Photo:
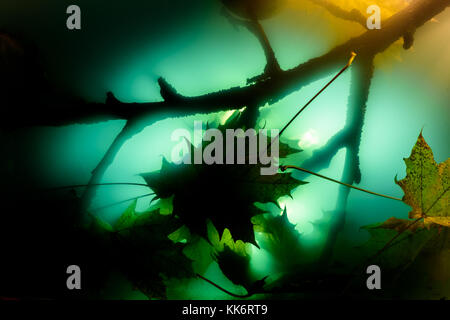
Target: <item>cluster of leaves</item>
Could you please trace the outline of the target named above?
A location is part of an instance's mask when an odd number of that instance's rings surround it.
[[[126,276],[133,286],[151,298],[166,299],[166,280],[175,278],[180,279],[194,277],[196,272],[202,272],[205,268],[200,261],[190,260],[208,260],[208,257],[198,251],[210,255],[209,261],[215,260],[226,277],[235,284],[243,286],[249,295],[262,291],[265,278],[261,279],[255,278],[250,269],[250,244],[258,246],[255,240],[255,231],[268,235],[266,241],[262,241],[262,245],[276,257],[284,254],[286,262],[289,255],[301,253],[290,251],[298,233],[288,220],[286,213],[278,217],[269,216],[254,203],[277,203],[278,198],[289,195],[292,189],[305,183],[294,179],[289,174],[281,173],[269,176],[260,175],[261,164],[210,165],[204,164],[173,164],[164,159],[160,171],[143,174],[144,179],[160,200],[156,210],[136,214],[136,201],[125,211],[117,222],[112,226],[97,218],[93,219],[86,231],[96,239],[91,243],[104,253],[102,259],[107,262],[110,270],[116,270]],[[240,127],[241,121],[240,113],[236,111],[220,129],[223,133],[226,129]],[[301,151],[284,143],[279,144],[279,157],[286,157]],[[200,244],[203,237],[207,241],[208,251]],[[191,153],[195,153],[195,147],[191,145]],[[203,148],[208,145],[205,141]]]
[[[136,213],[136,201],[126,210],[113,226],[93,217],[87,226],[72,231],[68,237],[75,239],[73,243],[83,244],[79,252],[80,257],[88,255],[86,270],[90,270],[92,276],[102,275],[103,287],[106,273],[118,271],[128,279],[135,289],[154,299],[166,299],[167,280],[191,278],[207,269],[195,260],[216,261],[224,275],[233,283],[246,289],[245,297],[260,293],[300,293],[326,295],[342,289],[352,276],[347,269],[339,273],[305,260],[308,251],[302,246],[301,235],[289,220],[287,211],[283,210],[281,214],[267,213],[254,204],[260,202],[275,202],[279,197],[290,194],[290,190],[303,183],[285,174],[270,176],[260,176],[258,164],[251,168],[241,165],[207,165],[171,164],[164,160],[161,171],[143,175],[160,198],[157,208],[141,213]],[[393,275],[405,274],[410,270],[423,270],[431,267],[430,275],[444,283],[449,283],[450,241],[448,209],[449,169],[449,159],[439,165],[434,161],[432,151],[420,135],[410,157],[406,159],[407,173],[405,178],[397,182],[405,192],[403,201],[412,207],[409,219],[391,218],[384,222],[364,227],[372,237],[360,248],[363,255],[370,258]],[[252,245],[256,244],[272,256],[276,270],[280,272],[279,277],[256,275],[251,271]],[[280,149],[280,156],[287,156],[296,151],[284,144]],[[76,212],[80,203],[77,199],[73,207]],[[222,130],[237,120],[231,119]],[[419,269],[410,268],[421,261]],[[444,286],[437,295],[449,289]],[[265,282],[267,276],[271,278],[270,284]],[[98,288],[103,288],[98,278]],[[222,191],[215,194],[216,188]]]
[[[261,242],[264,247],[276,257],[284,254],[286,262],[292,254],[301,254],[298,250],[294,252],[289,250],[297,239],[298,233],[289,222],[286,214],[278,217],[271,217],[258,207],[254,203],[273,203],[278,206],[277,200],[283,196],[290,195],[293,189],[305,183],[294,179],[288,174],[261,175],[261,164],[248,164],[249,146],[244,142],[246,149],[246,164],[175,164],[163,159],[161,170],[141,175],[160,200],[172,203],[171,217],[184,225],[169,236],[173,241],[187,240],[189,246],[185,252],[189,255],[189,249],[199,243],[198,237],[205,239],[211,248],[210,253],[226,277],[235,284],[243,286],[249,294],[261,291],[265,280],[255,278],[250,269],[250,244],[260,247],[255,239],[255,231],[266,235],[267,239]],[[226,122],[217,128],[223,133],[228,129],[243,128],[243,120],[240,112],[235,112]],[[288,143],[279,142],[279,158],[285,158],[302,150],[290,147]],[[239,139],[245,139],[245,136],[237,136],[235,142],[235,156]],[[191,145],[190,150],[192,156],[198,147]],[[197,251],[191,255],[205,260]],[[202,149],[206,148],[209,142],[203,142]],[[271,137],[266,137],[268,147],[271,141]],[[261,132],[255,137],[258,142],[260,137]],[[258,146],[258,151],[266,146]],[[194,261],[198,271],[198,261]]]
[[[176,278],[180,279],[193,277],[192,261],[183,254],[184,244],[172,241],[169,236],[181,227],[180,220],[170,215],[163,215],[157,210],[136,214],[136,200],[132,205],[125,211],[117,222],[112,226],[96,218],[92,221],[87,230],[97,236],[97,241],[105,244],[110,270],[117,270],[127,277],[134,287],[144,293],[150,298],[162,299],[166,298],[166,287],[164,281],[170,278]]]
[[[115,224],[111,225],[98,218],[86,215],[84,220],[81,201],[74,191],[52,193],[30,192],[29,201],[18,207],[16,202],[8,203],[6,207],[12,214],[4,216],[0,238],[4,245],[2,252],[11,259],[10,263],[0,266],[1,276],[0,296],[13,297],[21,299],[60,299],[64,298],[79,299],[103,299],[107,297],[115,298],[123,294],[116,291],[121,284],[130,285],[150,298],[157,299],[166,299],[166,279],[181,279],[194,277],[191,260],[183,254],[184,244],[173,241],[168,237],[182,225],[174,216],[161,214],[159,209],[137,214],[135,202],[126,210]],[[66,283],[67,276],[65,272],[68,266],[74,263],[81,267],[82,275],[82,290],[67,290]],[[10,199],[23,199],[23,193],[12,193]],[[32,264],[34,272],[30,273],[28,268]]]
[[[166,280],[191,278],[207,269],[198,260],[216,261],[222,272],[233,284],[245,287],[247,294],[236,297],[247,297],[259,293],[314,292],[321,295],[343,288],[352,276],[347,268],[344,272],[335,273],[323,266],[304,261],[308,251],[302,246],[301,235],[289,219],[285,208],[280,214],[266,213],[254,203],[275,203],[280,196],[289,195],[291,190],[304,182],[297,181],[285,174],[260,176],[260,165],[195,165],[195,164],[172,164],[164,160],[160,171],[142,175],[161,200],[158,209],[136,214],[136,201],[122,215],[113,226],[94,217],[87,230],[93,251],[101,252],[102,265],[106,265],[110,271],[116,270],[124,274],[134,287],[151,298],[166,299]],[[407,174],[405,178],[396,182],[404,191],[403,201],[412,207],[409,220],[394,217],[380,223],[362,227],[369,232],[372,237],[360,249],[363,254],[380,265],[384,271],[391,272],[393,276],[405,273],[421,257],[433,261],[433,275],[446,283],[449,279],[448,264],[450,262],[448,191],[449,187],[449,159],[439,165],[435,162],[430,148],[420,134],[409,158],[406,159]],[[275,267],[281,273],[277,279],[273,275],[257,276],[250,269],[252,244],[265,250],[272,256]],[[287,144],[281,144],[280,157],[285,157],[299,150],[291,149]],[[232,117],[220,130],[239,122],[239,117]],[[271,283],[265,283],[267,276],[271,276]],[[197,246],[202,240],[207,246]]]
[[[259,293],[267,293],[266,277],[258,278],[251,272],[251,243],[266,250],[272,256],[282,277],[269,285],[271,293],[290,291],[303,292],[321,288],[320,294],[342,288],[351,276],[348,270],[338,274],[303,263],[307,251],[302,246],[301,235],[288,218],[286,209],[280,214],[264,213],[255,203],[274,202],[283,195],[289,195],[291,190],[302,183],[286,175],[260,176],[260,165],[220,165],[172,164],[164,160],[160,171],[142,175],[164,204],[171,203],[171,213],[163,215],[158,211],[152,211],[139,215],[135,214],[135,203],[124,213],[114,227],[95,221],[96,233],[108,238],[114,251],[115,266],[125,274],[134,286],[152,298],[165,298],[166,290],[164,281],[170,278],[185,278],[194,276],[194,269],[199,272],[199,268],[193,268],[186,249],[201,238],[207,241],[212,259],[216,261],[224,275],[234,284],[244,287],[248,293],[244,297]],[[437,255],[439,266],[448,264],[450,249],[448,206],[449,172],[449,160],[438,165],[434,160],[431,149],[420,135],[410,157],[405,159],[407,170],[406,178],[396,182],[405,192],[403,201],[412,207],[409,219],[391,218],[384,222],[362,227],[370,233],[371,237],[360,249],[364,256],[371,258],[387,270],[397,275],[403,273],[421,256]],[[286,143],[280,147],[280,158],[299,151],[290,148]],[[218,129],[223,130],[239,122],[238,114]],[[448,280],[448,270],[439,272],[439,279]],[[257,244],[254,234],[259,234]],[[191,152],[195,152],[195,147],[191,146]]]
[[[155,193],[157,197],[162,199],[173,198],[173,215],[179,217],[189,230],[207,239],[207,222],[211,221],[221,235],[227,227],[236,239],[251,243],[257,246],[251,218],[264,212],[253,204],[258,203],[276,203],[281,196],[290,195],[293,189],[305,183],[292,178],[289,174],[279,173],[272,175],[261,175],[261,164],[248,164],[248,158],[245,164],[229,164],[225,165],[217,164],[173,164],[164,159],[160,171],[148,173],[142,175],[148,185]],[[226,123],[218,128],[222,132],[231,128],[239,128],[240,120],[239,114],[237,111]],[[300,151],[284,143],[280,143],[279,157],[286,157]],[[196,147],[191,146],[191,154],[195,153]],[[203,148],[207,146],[208,142],[203,142]],[[237,137],[236,140],[245,139],[245,137]],[[236,149],[238,143],[234,143]]]

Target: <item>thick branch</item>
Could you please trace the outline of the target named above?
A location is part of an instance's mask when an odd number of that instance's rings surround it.
[[[275,54],[268,38],[262,26],[258,20],[254,20],[250,22],[255,35],[259,40],[262,45],[266,58],[267,62],[266,66],[262,75],[252,78],[248,79],[247,82],[249,84],[260,80],[264,80],[270,77],[274,76],[281,71],[281,69],[277,60]]]
[[[185,97],[181,95],[163,79],[159,80],[161,88],[161,95],[167,100],[163,102],[142,104],[133,104],[121,103],[111,95],[108,96],[109,104],[122,114],[132,105],[134,113],[127,119],[131,120],[147,113],[152,113],[166,109],[172,112],[179,112],[184,115],[206,112],[220,111],[226,108],[235,109],[247,105],[247,115],[253,114],[250,109],[256,109],[265,102],[273,103],[294,91],[311,82],[327,75],[336,68],[345,63],[351,50],[360,54],[360,60],[370,60],[378,53],[383,51],[392,43],[403,35],[405,31],[421,25],[448,6],[450,0],[432,1],[420,0],[386,21],[383,29],[369,31],[335,48],[325,55],[311,60],[290,70],[281,72],[268,79],[243,88],[238,87],[196,97]],[[100,180],[104,173],[123,143],[150,123],[146,122],[139,126],[134,126],[133,133],[121,132],[119,137],[113,144],[94,172],[90,182]],[[346,160],[347,164],[351,162],[357,170],[346,174],[343,180],[347,183],[359,182],[360,178],[358,153],[360,133],[352,130],[354,144],[348,146],[348,151],[352,153],[352,159]],[[361,129],[364,113],[352,115],[362,121],[360,126],[356,125],[353,127]],[[93,195],[93,189],[88,187],[86,199],[91,199]],[[349,123],[360,123],[355,119],[350,119],[353,116],[349,113]],[[348,193],[339,198],[346,200]],[[136,112],[136,107],[141,108],[140,112]],[[253,120],[253,116],[248,120]]]
[[[346,148],[346,153],[343,176],[341,181],[348,184],[359,183],[361,180],[361,176],[359,156],[359,150],[362,131],[373,72],[373,57],[367,57],[363,60],[352,71],[352,76],[348,106],[347,119],[343,144]],[[323,252],[321,258],[322,261],[327,261],[331,256],[337,237],[344,226],[346,214],[346,205],[350,190],[349,188],[341,187],[339,191],[336,208],[333,217],[333,222],[329,231]]]
[[[185,97],[181,95],[176,101],[169,101],[145,103],[117,103],[112,106],[108,104],[93,104],[73,103],[56,107],[48,107],[44,110],[40,109],[38,114],[29,122],[33,125],[60,125],[70,123],[82,123],[100,121],[112,119],[131,119],[153,113],[169,111],[174,114],[185,115],[214,112],[230,109],[237,109],[255,102],[259,105],[276,102],[293,92],[312,82],[324,77],[346,63],[350,52],[354,51],[360,55],[374,55],[383,51],[406,33],[422,25],[450,5],[450,0],[420,0],[413,3],[400,12],[387,19],[380,30],[370,30],[336,47],[320,57],[314,58],[292,69],[284,71],[269,79],[243,87],[236,87],[195,97]]]
[[[116,155],[119,151],[125,142],[132,138],[133,136],[141,130],[141,126],[136,124],[134,121],[128,121],[114,140],[96,167],[91,173],[91,177],[89,181],[86,189],[81,198],[84,208],[88,208],[93,199],[95,195],[95,190],[96,184],[100,184],[102,178],[104,174],[108,168],[112,163]]]
[[[344,20],[356,22],[365,28],[367,27],[366,21],[366,17],[362,13],[356,9],[353,9],[349,11],[343,10],[343,9],[327,0],[309,0],[314,3],[324,8],[331,14],[336,17]],[[404,33],[403,38],[404,42],[403,47],[405,50],[409,49],[412,45],[414,41],[414,31],[409,30]]]

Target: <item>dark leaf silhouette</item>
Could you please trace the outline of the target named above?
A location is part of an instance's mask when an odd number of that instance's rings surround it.
[[[256,245],[251,218],[263,211],[254,206],[255,202],[265,203],[270,202],[276,203],[277,199],[286,195],[290,195],[291,190],[304,183],[294,179],[288,174],[260,175],[261,164],[231,164],[221,165],[215,164],[211,165],[203,164],[184,164],[176,165],[163,159],[161,170],[157,172],[153,172],[141,175],[159,198],[167,198],[173,196],[173,215],[180,217],[184,224],[192,231],[206,238],[207,231],[206,223],[209,218],[221,235],[227,227],[236,239],[252,243]],[[239,119],[232,117],[225,125],[218,128],[223,131],[239,123]],[[285,156],[300,151],[284,145],[282,149]],[[196,148],[191,147],[192,155]]]
[[[156,211],[152,211],[138,215],[135,211],[136,201],[124,213],[113,228],[99,219],[94,219],[90,229],[92,233],[101,235],[110,249],[110,266],[112,270],[118,269],[130,280],[134,287],[138,289],[150,298],[166,299],[166,287],[164,280],[171,278],[187,278],[193,276],[192,263],[183,253],[184,244],[174,242],[167,237],[181,227],[181,223],[171,215],[163,215]]]

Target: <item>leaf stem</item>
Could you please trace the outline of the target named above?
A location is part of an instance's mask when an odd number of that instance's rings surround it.
[[[281,136],[282,134],[287,128],[296,118],[303,111],[329,86],[348,68],[349,68],[353,61],[356,56],[356,53],[352,52],[351,57],[348,62],[331,80],[323,87],[294,115],[289,121],[280,131],[278,136]]]
[[[400,198],[390,196],[378,193],[365,189],[354,186],[325,176],[300,167],[290,165],[286,165],[284,166],[280,166],[281,171],[283,172],[287,170],[288,169],[293,169],[308,173],[309,174],[325,179],[329,181],[343,185],[350,188],[354,189],[374,195],[394,200],[401,201],[403,200]]]
[[[117,202],[116,202],[106,205],[92,209],[89,210],[91,211],[97,211],[101,210],[117,205],[128,202],[134,200],[135,200],[153,195],[155,195],[155,193],[148,193],[146,194],[130,198]],[[152,200],[153,202],[153,199]]]
[[[298,116],[326,89],[338,78],[344,73],[344,71],[350,67],[357,54],[356,53],[352,51],[351,56],[348,62],[330,81],[323,87],[296,113],[286,124],[279,132],[277,136],[276,136],[272,139],[268,149],[270,149],[275,140],[279,139],[283,133]]]

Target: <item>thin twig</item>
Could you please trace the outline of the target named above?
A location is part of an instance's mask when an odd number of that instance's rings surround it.
[[[380,249],[373,255],[367,258],[362,264],[362,265],[366,265],[382,254],[385,251],[393,247],[392,243],[406,231],[409,229],[424,217],[420,217],[412,222],[403,229],[403,230],[399,232],[393,237]],[[357,275],[357,270],[361,268],[358,266],[350,273],[354,275],[353,276],[353,277],[346,286],[341,293],[341,295],[345,294],[352,285],[356,277],[359,273]],[[398,240],[397,244],[400,242]]]
[[[155,195],[155,193],[149,193],[139,196],[130,198],[117,202],[116,202],[106,205],[92,209],[89,210],[91,211],[99,211],[113,206],[128,202],[134,200],[136,200],[153,195]],[[152,200],[153,202],[153,199]]]
[[[296,113],[280,131],[277,136],[272,139],[271,140],[271,144],[269,145],[269,149],[275,141],[275,140],[279,139],[282,134],[297,117],[325,90],[329,86],[348,68],[350,67],[354,60],[357,54],[355,52],[351,52],[351,56],[348,62],[330,81],[323,87]]]
[[[287,166],[280,166],[281,171],[283,171],[283,172],[287,169],[294,169],[322,178],[345,186],[354,189],[371,194],[382,197],[394,200],[401,201],[403,200],[400,198],[390,196],[378,193],[365,189],[354,186],[325,176],[311,171],[300,167],[289,165],[285,165]]]
[[[108,186],[121,185],[136,186],[140,186],[149,188],[148,184],[140,183],[97,183],[95,184],[85,184],[73,185],[63,186],[51,188],[43,189],[43,191],[55,191],[68,189],[72,189],[88,187],[93,186]]]

